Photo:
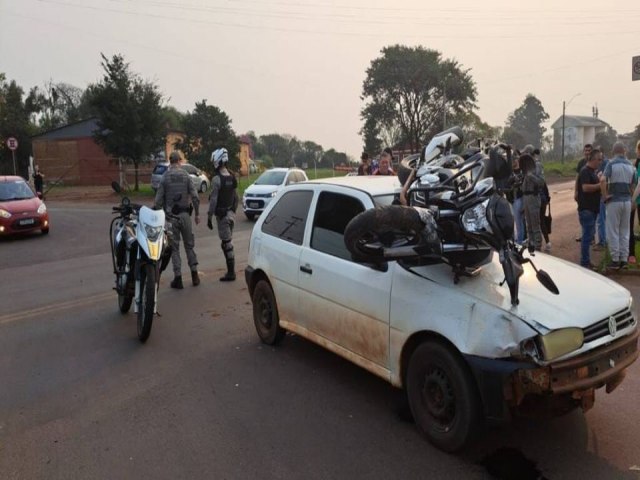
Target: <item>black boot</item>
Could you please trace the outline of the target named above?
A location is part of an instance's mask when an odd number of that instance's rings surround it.
[[[227,272],[224,276],[219,279],[221,281],[235,281],[236,277],[234,269],[235,267],[235,263],[234,259],[230,259],[232,260],[227,260],[227,267],[228,271]]]
[[[184,289],[181,275],[177,275],[179,276],[175,276],[172,282],[170,283],[170,287],[176,289]]]
[[[198,286],[200,283],[199,274],[198,276],[198,271],[193,271],[191,272],[192,282],[193,286]]]

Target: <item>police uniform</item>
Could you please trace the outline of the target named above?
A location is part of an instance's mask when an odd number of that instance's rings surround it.
[[[232,237],[235,220],[235,211],[237,207],[237,179],[231,174],[225,174],[219,173],[213,178],[208,215],[208,221],[211,222],[212,216],[216,217],[218,233],[225,258],[227,266],[227,274],[219,280],[226,281],[235,280],[235,266],[234,251],[232,243]]]
[[[179,218],[171,218],[172,232],[171,242],[173,271],[176,278],[181,276],[180,238],[183,237],[188,264],[190,268],[194,285],[198,285],[197,274],[197,258],[194,248],[195,243],[190,214],[192,204],[197,217],[199,213],[199,198],[188,173],[177,164],[171,164],[161,179],[155,198],[155,205],[162,208],[167,212],[175,215]]]

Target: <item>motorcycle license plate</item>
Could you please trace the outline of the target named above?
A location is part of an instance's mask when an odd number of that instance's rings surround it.
[[[22,225],[30,225],[35,223],[35,220],[32,218],[28,218],[30,219],[23,219],[19,221],[19,224]]]
[[[249,202],[248,204],[250,208],[259,208],[259,203],[257,202]]]

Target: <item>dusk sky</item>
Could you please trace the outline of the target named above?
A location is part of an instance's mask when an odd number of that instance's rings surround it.
[[[547,127],[562,114],[562,102],[572,99],[566,114],[589,115],[596,103],[601,117],[622,134],[640,124],[640,81],[631,82],[631,57],[640,54],[640,2],[636,0],[601,1],[589,0],[539,1],[535,2],[451,0],[439,2],[419,0],[185,0],[0,0],[0,71],[26,88],[43,85],[45,81],[66,82],[83,88],[101,78],[100,54],[122,53],[134,71],[157,83],[170,104],[183,111],[191,110],[195,102],[205,98],[228,113],[238,134],[253,129],[257,134],[288,133],[358,157],[363,144],[359,135],[362,83],[371,60],[378,56],[382,47],[398,43],[435,49],[470,70],[478,88],[478,113],[488,124],[503,126],[509,113],[519,106],[529,92],[537,96],[550,116]]]

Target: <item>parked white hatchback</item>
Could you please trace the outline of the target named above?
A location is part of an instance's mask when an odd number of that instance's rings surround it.
[[[638,329],[629,292],[615,282],[576,265],[542,253],[536,253],[536,264],[550,274],[560,289],[559,295],[551,295],[537,280],[529,265],[520,281],[520,304],[513,307],[497,255],[473,277],[462,277],[456,285],[450,267],[442,263],[421,266],[420,262],[355,263],[345,245],[342,233],[351,219],[362,211],[393,202],[401,188],[397,177],[339,177],[287,187],[267,208],[253,229],[245,277],[253,304],[254,323],[260,339],[269,345],[281,341],[287,329],[314,342],[404,389],[417,426],[430,442],[446,451],[459,450],[480,433],[486,420],[506,420],[513,414],[562,414],[577,407],[587,410],[594,404],[595,390],[605,386],[609,393],[623,381],[625,369],[637,359]]]
[[[264,172],[258,177],[256,181],[245,190],[242,203],[244,213],[249,220],[253,220],[255,216],[261,214],[270,202],[285,186],[309,180],[303,170],[295,168],[272,168]]]

